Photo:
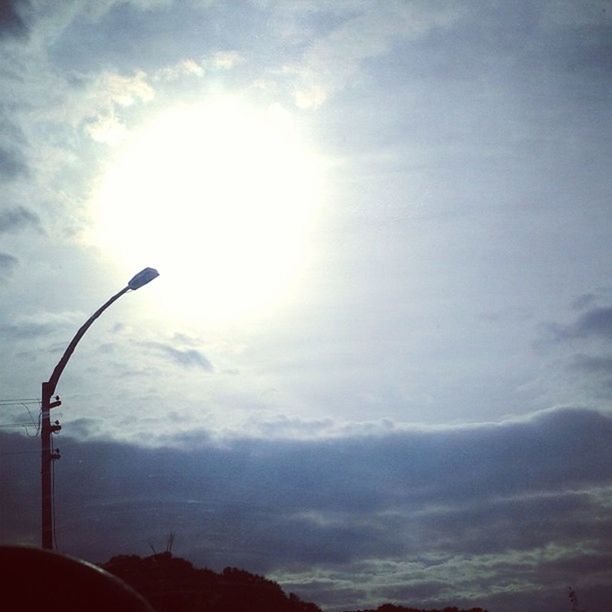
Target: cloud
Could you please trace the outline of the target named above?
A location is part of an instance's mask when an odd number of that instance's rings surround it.
[[[82,313],[67,311],[55,313],[42,311],[31,315],[22,315],[14,319],[11,323],[4,323],[0,324],[0,335],[8,339],[17,340],[30,339],[47,335],[53,334],[57,332],[63,333],[66,329],[70,330],[74,329],[78,322],[82,322],[86,316]]]
[[[0,178],[5,179],[13,179],[19,176],[25,175],[29,172],[26,164],[22,157],[18,152],[0,147]]]
[[[608,374],[612,375],[612,356],[596,356],[580,354],[574,357],[572,365],[577,369],[591,373],[598,374]]]
[[[122,109],[149,102],[155,97],[155,91],[148,81],[148,77],[144,71],[137,71],[131,75],[124,75],[113,72],[106,72],[100,75],[89,85],[80,110],[85,117],[84,128],[91,138],[99,142],[112,145],[120,142],[126,136],[127,128],[121,119]]]
[[[189,58],[183,60],[172,66],[162,68],[156,71],[153,76],[153,80],[174,81],[184,76],[191,76],[202,77],[205,71],[201,64],[193,59]]]
[[[233,50],[227,51],[219,51],[214,53],[209,60],[213,67],[218,69],[229,70],[246,61],[243,55],[237,51]]]
[[[592,337],[597,337],[608,340],[612,338],[612,307],[597,307],[589,310],[584,313],[573,323],[565,326],[561,325],[553,325],[552,330],[558,340],[582,339]]]
[[[601,307],[589,311],[582,315],[575,325],[571,333],[578,337],[599,336],[608,339],[612,339],[612,307]]]
[[[197,367],[209,372],[213,370],[213,366],[203,353],[193,348],[187,349],[179,349],[169,344],[158,342],[148,342],[143,344],[157,350],[167,357],[174,363],[183,367]]]
[[[183,447],[147,448],[109,442],[78,442],[60,437],[55,440],[64,457],[56,467],[58,534],[63,550],[100,561],[115,553],[146,553],[147,542],[163,541],[168,532],[177,532],[177,554],[217,569],[230,564],[269,574],[331,609],[348,609],[361,602],[378,603],[393,598],[429,607],[466,601],[500,610],[514,610],[507,586],[516,594],[533,594],[534,575],[541,583],[534,609],[545,611],[559,609],[568,583],[601,588],[608,583],[612,522],[607,509],[612,499],[612,416],[595,411],[566,409],[548,411],[520,421],[425,431],[410,431],[318,441],[227,439],[218,443],[205,432],[195,432],[175,441]],[[2,508],[33,508],[38,454],[34,443],[26,438],[2,436],[2,453],[10,453],[1,465]],[[25,537],[38,526],[32,511],[13,514],[0,528],[3,540]]]
[[[543,4],[543,9],[541,14],[541,18],[543,22],[555,25],[579,27],[590,26],[602,26],[609,25],[612,20],[612,13],[606,0],[586,0],[578,4],[570,0],[547,0]]]
[[[569,369],[581,377],[586,377],[585,387],[598,399],[612,399],[612,357],[610,354],[598,355],[576,354],[569,362]]]
[[[218,51],[211,54],[199,62],[192,58],[183,59],[173,65],[164,67],[157,70],[153,73],[152,78],[155,81],[175,81],[183,77],[203,77],[207,68],[211,68],[217,70],[230,70],[246,61],[243,55],[233,49],[229,51]]]
[[[300,438],[321,437],[327,435],[338,435],[335,422],[330,418],[305,420],[298,417],[288,417],[284,415],[278,415],[272,418],[266,419],[262,419],[259,414],[258,417],[252,421],[250,429],[258,431],[262,437],[269,438]]]
[[[18,206],[7,210],[0,211],[0,233],[9,233],[28,228],[33,228],[42,232],[42,227],[40,217],[32,211],[22,206]]]
[[[572,308],[576,310],[581,310],[593,307],[597,300],[597,294],[589,292],[581,295],[576,298],[572,303]]]
[[[100,76],[97,85],[97,89],[104,103],[111,104],[123,107],[129,107],[140,101],[145,102],[152,100],[154,96],[154,89],[148,84],[146,74],[142,71],[137,71],[132,76],[127,76],[115,73],[105,73]]]
[[[0,277],[10,275],[17,266],[18,264],[18,259],[10,254],[0,252]]]
[[[604,400],[612,399],[612,355],[609,348],[612,337],[612,306],[600,305],[604,298],[610,298],[603,289],[595,293],[581,295],[571,306],[575,313],[572,319],[565,323],[546,323],[542,325],[543,335],[535,345],[538,350],[550,352],[551,356],[541,380],[551,402],[570,401],[584,405],[595,405]]]
[[[21,322],[23,323],[0,324],[0,333],[5,339],[20,340],[26,340],[50,334],[53,330],[52,326],[48,324],[31,322]]]
[[[388,53],[397,40],[415,40],[438,28],[447,28],[455,22],[459,15],[458,6],[451,3],[438,3],[435,7],[428,3],[391,1],[374,5],[358,3],[351,7],[350,16],[325,36],[314,41],[298,65],[294,69],[299,78],[295,93],[296,104],[303,108],[317,108],[333,93],[345,87],[358,77],[363,61]]]
[[[28,27],[22,14],[25,9],[29,7],[29,2],[26,0],[4,0],[0,5],[0,37],[6,36],[10,36],[18,38],[24,38],[28,33]]]

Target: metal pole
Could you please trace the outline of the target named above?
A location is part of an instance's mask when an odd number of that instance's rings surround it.
[[[42,413],[41,424],[41,478],[42,526],[42,547],[45,549],[53,549],[52,501],[51,494],[51,442],[50,419],[50,395],[48,391],[48,383],[42,382],[42,405],[41,409]]]
[[[41,428],[41,504],[42,548],[51,550],[54,548],[52,473],[52,462],[60,458],[59,452],[52,452],[51,436],[55,432],[60,430],[61,426],[57,422],[51,425],[50,410],[61,404],[58,397],[55,401],[51,401],[60,377],[79,341],[92,324],[109,306],[130,289],[129,285],[113,296],[90,317],[79,329],[69,344],[48,381],[42,383]]]
[[[61,401],[57,398],[51,403],[52,391],[48,382],[42,382],[41,428],[41,487],[42,521],[42,548],[53,550],[53,505],[52,482],[52,462],[60,458],[59,451],[52,452],[51,435],[58,431],[62,428],[57,421],[52,425],[50,421],[50,410],[55,407],[61,405]]]
[[[42,383],[41,426],[41,496],[42,524],[42,548],[52,550],[54,545],[53,508],[53,490],[52,481],[53,475],[52,462],[60,458],[59,450],[52,452],[52,434],[60,430],[61,426],[58,421],[51,423],[49,410],[62,404],[58,397],[51,401],[56,389],[60,377],[80,340],[93,323],[107,308],[128,291],[138,289],[156,278],[159,274],[154,268],[145,268],[131,279],[126,286],[114,295],[97,310],[78,330],[55,367],[48,381]]]

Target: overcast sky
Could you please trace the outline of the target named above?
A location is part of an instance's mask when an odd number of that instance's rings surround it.
[[[234,564],[266,575],[331,611],[395,602],[429,607],[454,604],[554,612],[568,606],[567,586],[576,587],[582,605],[596,611],[612,598],[612,416],[611,154],[612,150],[612,3],[607,0],[490,2],[198,0],[21,1],[3,2],[0,11],[0,367],[1,541],[39,543],[39,496],[35,403],[4,401],[36,398],[74,333],[89,315],[146,265],[159,269],[160,278],[116,302],[84,337],[57,386],[64,405],[52,413],[64,426],[56,441],[64,456],[56,465],[57,542],[61,550],[100,562],[119,552],[145,554],[176,531],[175,553],[215,569]]]

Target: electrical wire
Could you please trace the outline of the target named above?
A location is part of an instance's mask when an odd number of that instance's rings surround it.
[[[17,455],[36,454],[40,454],[40,450],[34,450],[30,451],[14,451],[10,452],[0,453],[0,457],[5,457]]]
[[[41,424],[42,416],[42,410],[38,412],[37,427],[35,434],[32,436],[30,436],[26,428],[26,435],[28,435],[28,437],[37,437],[40,433]],[[32,415],[29,409],[25,403],[22,403],[23,406],[26,410],[32,421],[32,424],[36,424]]]
[[[35,420],[27,405],[36,405],[41,406],[42,402],[39,398],[25,398],[7,399],[0,399],[0,408],[10,408],[16,406],[21,406],[26,410],[30,418],[30,422],[23,422],[1,423],[0,428],[25,427],[27,437],[32,438],[40,436],[42,422],[42,410],[39,411],[37,420]],[[56,512],[55,503],[55,472],[54,465],[55,459],[52,458],[50,467],[51,485],[52,526],[53,524],[52,544],[53,548],[57,549],[57,537],[55,525]],[[38,453],[40,451],[34,450],[29,451],[17,451],[0,453],[0,457]],[[27,428],[29,426],[36,426],[36,431],[34,435],[30,435]],[[55,449],[52,435],[51,438],[51,453],[53,454]]]
[[[0,428],[24,427],[26,436],[30,438],[39,437],[41,428],[42,411],[39,411],[37,419],[35,419],[26,403],[22,402],[11,404],[10,406],[19,405],[26,410],[30,419],[30,422],[18,421],[0,423]],[[34,434],[30,434],[28,430],[29,425],[37,428]],[[8,404],[4,404],[3,406],[9,406]],[[17,416],[13,417],[17,419]]]

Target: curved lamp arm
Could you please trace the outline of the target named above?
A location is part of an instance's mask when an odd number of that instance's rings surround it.
[[[52,433],[59,431],[62,427],[57,422],[51,426],[50,419],[50,410],[62,402],[57,401],[52,403],[51,398],[55,391],[58,381],[78,343],[92,324],[107,308],[128,291],[137,289],[151,281],[159,275],[154,268],[146,268],[133,277],[124,288],[114,295],[95,312],[79,329],[70,342],[64,353],[54,369],[48,381],[42,383],[41,426],[41,472],[42,548],[52,550],[54,537],[53,524],[54,520],[53,515],[52,462],[60,457],[58,449],[54,453],[51,439]]]
[[[131,288],[127,286],[113,296],[92,315],[78,330],[66,349],[63,355],[55,367],[46,385],[46,390],[49,398],[53,395],[60,377],[81,338],[97,318],[113,303]]]
[[[160,275],[154,268],[145,268],[133,277],[124,288],[114,295],[95,312],[79,329],[69,344],[60,360],[55,367],[48,381],[44,385],[47,399],[53,395],[60,377],[75,349],[78,343],[95,320],[112,304],[124,294],[130,290],[135,290],[141,287]]]

